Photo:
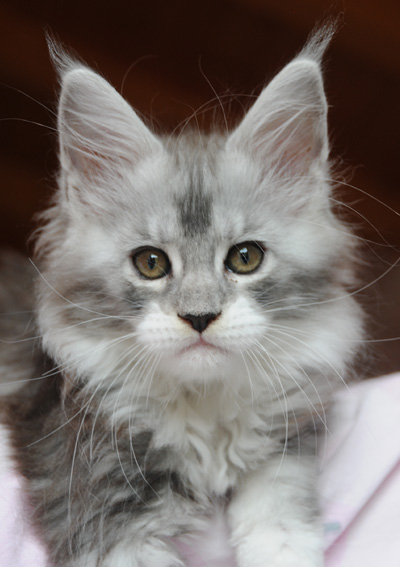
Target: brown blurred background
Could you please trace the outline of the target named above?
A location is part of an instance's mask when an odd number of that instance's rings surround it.
[[[46,48],[45,31],[49,31],[109,79],[134,107],[163,129],[172,129],[200,109],[196,120],[206,129],[211,121],[223,117],[214,93],[222,97],[231,116],[236,118],[268,79],[301,48],[315,23],[335,14],[343,13],[341,28],[328,53],[326,69],[326,85],[330,106],[330,126],[333,154],[341,159],[350,186],[342,186],[338,193],[360,236],[365,239],[366,263],[364,276],[366,285],[360,294],[368,310],[372,337],[380,342],[371,343],[373,355],[363,371],[367,375],[400,369],[400,340],[391,340],[400,336],[400,268],[395,263],[400,255],[400,195],[398,165],[400,121],[400,3],[396,0],[350,0],[339,2],[316,0],[175,0],[96,0],[12,0],[0,2],[0,244],[13,246],[26,251],[26,240],[33,228],[32,215],[43,207],[52,191],[56,166],[55,105],[56,81]]]

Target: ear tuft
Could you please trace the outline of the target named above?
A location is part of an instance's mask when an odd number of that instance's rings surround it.
[[[130,106],[105,79],[62,50],[54,41],[50,40],[49,47],[61,81],[61,90],[59,102],[58,123],[61,168],[68,175],[84,178],[109,175],[114,176],[123,168],[133,168],[142,160],[161,149],[161,143],[150,131]]]
[[[46,39],[50,57],[59,79],[60,83],[62,83],[62,78],[70,71],[79,67],[87,68],[83,61],[81,61],[78,55],[65,48],[60,41],[56,40],[52,34],[48,33],[46,35]]]
[[[322,25],[317,25],[311,33],[305,46],[299,54],[298,58],[303,58],[313,60],[321,66],[325,54],[340,24],[340,16],[328,20]]]
[[[283,175],[308,175],[314,166],[323,167],[328,157],[327,114],[327,105],[324,92],[320,61],[333,33],[333,27],[328,33],[325,29],[314,35],[303,51],[276,76],[266,87],[236,130],[232,133],[227,143],[227,150],[232,151],[246,152],[265,167]]]

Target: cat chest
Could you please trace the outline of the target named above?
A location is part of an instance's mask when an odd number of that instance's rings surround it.
[[[171,467],[178,472],[184,482],[191,490],[205,494],[225,495],[228,491],[236,486],[240,477],[248,471],[255,469],[258,465],[267,460],[276,447],[276,443],[267,435],[265,424],[259,420],[251,419],[211,420],[209,415],[208,419],[199,419],[182,421],[179,428],[175,428],[173,421],[166,423],[160,432],[154,436],[154,442],[158,445],[168,445],[171,452]],[[259,427],[255,427],[255,421],[259,422]]]

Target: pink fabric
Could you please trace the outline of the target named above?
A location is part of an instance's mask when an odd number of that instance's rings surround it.
[[[324,512],[326,567],[375,567],[380,564],[389,567],[399,567],[400,563],[400,373],[386,377],[366,381],[341,392],[330,416],[329,434],[322,455],[320,482],[321,499]],[[39,542],[26,523],[20,477],[7,467],[0,467],[0,567],[46,567],[46,556]],[[210,532],[210,545],[199,547],[183,544],[182,549],[191,567],[235,567],[230,550],[225,546],[224,525],[217,525]],[[0,447],[0,457],[6,461],[7,452]],[[213,549],[213,558],[207,551]]]
[[[375,567],[380,564],[389,567],[399,567],[400,563],[400,373],[386,377],[363,382],[340,394],[334,408],[331,423],[332,434],[329,438],[320,476],[320,488],[326,530],[326,567]]]
[[[0,567],[46,567],[46,558],[44,550],[32,531],[24,520],[24,507],[23,503],[20,478],[13,472],[4,472],[0,478]]]

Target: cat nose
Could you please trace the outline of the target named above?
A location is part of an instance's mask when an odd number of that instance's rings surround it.
[[[209,313],[201,315],[194,315],[190,314],[180,315],[178,316],[190,323],[194,330],[200,333],[202,333],[212,321],[214,321],[221,313]]]

